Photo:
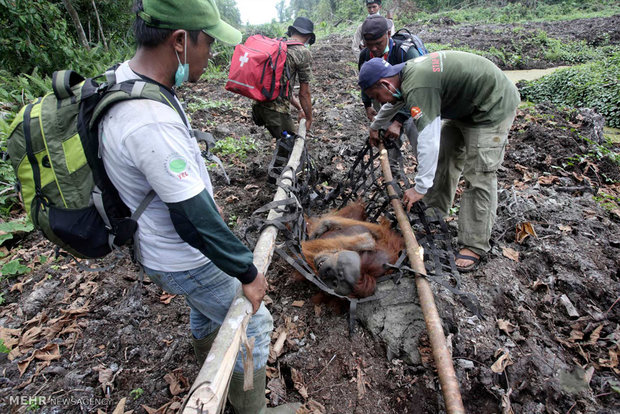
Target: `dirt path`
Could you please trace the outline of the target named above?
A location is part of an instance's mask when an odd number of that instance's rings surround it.
[[[500,202],[493,249],[478,272],[463,276],[464,289],[478,296],[486,319],[474,317],[444,289],[433,287],[450,342],[466,408],[469,413],[499,413],[509,401],[514,413],[611,413],[620,411],[620,395],[611,388],[620,386],[618,359],[620,336],[620,210],[605,195],[620,197],[620,174],[619,166],[603,156],[598,159],[585,157],[596,149],[582,138],[597,140],[600,120],[588,111],[568,113],[541,105],[520,110],[510,136],[510,145],[500,176]],[[2,282],[5,303],[0,310],[1,337],[13,352],[0,355],[0,412],[36,411],[46,413],[112,412],[122,398],[127,398],[125,409],[142,412],[175,412],[197,372],[189,341],[188,313],[182,298],[167,295],[148,282],[138,290],[136,268],[125,255],[111,270],[97,273],[81,271],[70,260],[43,260],[53,256],[52,245],[33,234],[7,247],[9,255],[22,257],[34,271]],[[270,367],[269,397],[272,403],[303,399],[314,413],[442,413],[443,405],[430,351],[424,337],[419,344],[420,363],[408,365],[395,355],[388,361],[385,347],[361,327],[353,338],[348,336],[346,315],[336,302],[313,302],[318,290],[307,283],[294,280],[289,266],[277,258],[270,267],[269,307],[274,316],[277,334],[286,328],[288,334],[283,354]],[[349,39],[336,35],[320,40],[312,50],[315,61],[315,81],[312,87],[316,120],[307,146],[319,169],[319,182],[330,187],[342,179],[365,140],[367,125],[356,86],[356,65],[349,49]],[[251,124],[250,101],[223,91],[224,79],[206,81],[181,92],[190,103],[197,97],[222,104],[191,113],[192,122],[214,132],[217,139],[251,137],[257,144],[246,160],[223,155],[232,183],[226,186],[219,171],[212,171],[217,201],[222,205],[234,230],[241,236],[252,212],[271,200],[275,187],[266,184],[266,172],[273,145],[266,131]],[[424,27],[430,40],[448,35],[455,42],[490,41],[490,34],[511,43],[513,30],[493,25]],[[595,41],[602,31],[618,25],[618,17],[565,24],[536,24],[527,27],[547,29],[551,35]],[[530,223],[537,236],[515,232],[516,225]],[[490,368],[499,361],[500,374]],[[471,36],[472,30],[489,36]]]

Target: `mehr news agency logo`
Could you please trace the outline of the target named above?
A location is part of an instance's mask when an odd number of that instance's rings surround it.
[[[75,405],[95,407],[94,406],[110,405],[113,403],[112,399],[103,397],[99,398],[93,397],[78,397],[72,396],[68,397],[54,396],[35,396],[13,395],[8,397],[8,402],[10,406],[25,406],[29,407],[54,406],[77,406]]]

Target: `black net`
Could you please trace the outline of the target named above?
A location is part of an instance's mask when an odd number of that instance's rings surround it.
[[[375,222],[382,216],[388,218],[395,229],[402,234],[391,208],[386,185],[391,184],[400,198],[410,184],[403,167],[403,157],[397,145],[387,148],[394,181],[388,184],[382,174],[379,151],[367,143],[359,152],[345,179],[330,191],[321,191],[316,184],[317,173],[310,155],[305,151],[291,185],[283,184],[280,178],[277,184],[288,193],[286,200],[267,204],[253,213],[252,222],[246,232],[246,241],[253,246],[262,230],[271,225],[278,227],[280,239],[275,252],[309,281],[327,293],[349,301],[353,312],[359,303],[377,299],[376,295],[361,299],[346,297],[337,294],[315,274],[306,261],[301,250],[301,242],[307,239],[304,215],[321,215],[330,210],[339,209],[360,198],[365,204],[368,221]],[[423,202],[417,202],[408,214],[408,218],[419,244],[423,247],[427,278],[437,283],[458,296],[471,312],[481,317],[477,300],[473,295],[461,291],[461,281],[455,264],[450,232],[445,221],[437,210],[425,206]],[[397,283],[401,277],[415,275],[414,271],[409,268],[406,253],[402,252],[398,261],[391,266],[394,272],[378,280],[378,284],[390,278]],[[272,208],[282,216],[274,220],[266,220],[265,217]],[[352,313],[351,325],[355,319]]]

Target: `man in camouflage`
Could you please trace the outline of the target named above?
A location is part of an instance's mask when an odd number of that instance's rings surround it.
[[[273,101],[263,102],[255,102],[252,108],[253,121],[259,126],[265,126],[277,141],[281,140],[285,131],[291,134],[296,133],[297,129],[290,113],[290,106],[293,105],[299,112],[299,120],[306,119],[306,131],[310,130],[313,120],[310,87],[310,82],[312,75],[312,57],[308,46],[313,44],[316,38],[313,32],[314,26],[313,22],[304,17],[298,17],[288,29],[287,35],[290,42],[296,42],[302,44],[289,44],[287,48],[287,55],[286,64],[288,68],[283,75],[283,81],[286,81],[288,73],[290,83],[287,96],[280,96]],[[287,159],[290,152],[278,144],[277,158]],[[293,93],[293,88],[297,78],[299,82],[299,100],[296,99]],[[281,167],[281,164],[273,167]]]
[[[465,52],[443,51],[433,53],[393,66],[379,58],[372,59],[363,65],[359,77],[359,86],[372,98],[384,103],[392,103],[395,111],[405,107],[412,116],[410,123],[405,126],[410,141],[415,144],[418,164],[414,187],[406,190],[403,201],[408,209],[416,202],[424,198],[426,203],[439,209],[447,216],[452,205],[461,174],[466,182],[461,200],[458,224],[458,238],[461,248],[456,257],[457,268],[463,272],[474,270],[483,255],[490,250],[491,231],[496,217],[497,201],[497,171],[503,160],[507,139],[520,99],[518,90],[496,65],[483,57]],[[371,126],[370,141],[378,143],[378,130],[385,128],[376,121]],[[385,138],[397,138],[388,131]]]

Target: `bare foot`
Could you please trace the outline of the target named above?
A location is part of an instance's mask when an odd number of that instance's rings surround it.
[[[479,259],[475,261],[470,259],[457,257],[455,261],[456,266],[460,270],[470,269],[477,263],[480,258],[480,256],[471,250],[467,248],[462,248],[458,254],[460,255],[473,257]]]

